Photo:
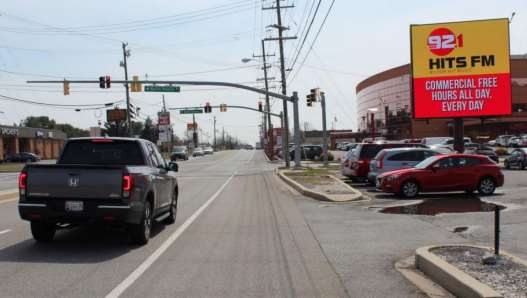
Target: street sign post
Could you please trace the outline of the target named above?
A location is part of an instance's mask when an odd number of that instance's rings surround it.
[[[180,92],[180,86],[164,86],[150,85],[146,85],[148,86],[144,86],[144,91],[147,92]]]
[[[180,110],[180,114],[198,114],[203,113],[203,109],[201,108],[196,108],[192,109],[188,109]]]

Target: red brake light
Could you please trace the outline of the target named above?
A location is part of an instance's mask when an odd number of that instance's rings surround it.
[[[19,189],[24,190],[27,188],[27,173],[25,172],[21,172],[19,176]]]
[[[111,139],[92,139],[92,142],[95,143],[110,143],[114,141]]]
[[[133,186],[133,180],[131,175],[127,174],[125,175],[123,175],[123,192],[129,192],[132,190]]]

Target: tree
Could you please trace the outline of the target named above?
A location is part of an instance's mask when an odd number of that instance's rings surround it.
[[[55,120],[51,119],[47,116],[28,116],[27,118],[22,121],[21,126],[36,128],[51,129],[55,129],[56,124]]]
[[[84,130],[73,126],[69,124],[56,124],[55,129],[63,131],[67,136],[67,138],[82,137],[87,137],[91,134],[88,130]]]
[[[155,143],[157,142],[158,136],[157,128],[153,121],[149,116],[145,119],[143,131],[140,135],[141,139],[145,139]]]

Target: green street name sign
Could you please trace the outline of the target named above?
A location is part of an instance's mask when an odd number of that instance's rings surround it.
[[[200,109],[188,109],[180,110],[180,114],[190,114],[203,113],[203,109],[199,108]]]
[[[146,85],[148,86],[144,86],[144,91],[147,92],[180,92],[180,86],[164,86]]]

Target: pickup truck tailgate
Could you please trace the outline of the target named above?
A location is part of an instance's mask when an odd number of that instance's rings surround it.
[[[123,167],[91,166],[57,165],[31,165],[26,168],[27,177],[27,193],[28,197],[42,197],[79,199],[100,198],[121,198],[122,184]]]

